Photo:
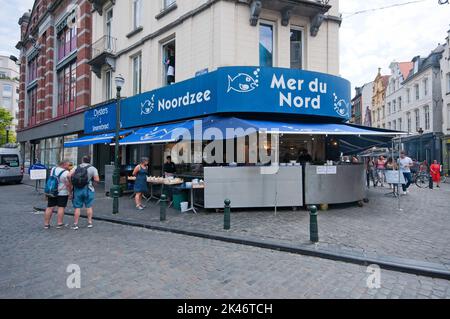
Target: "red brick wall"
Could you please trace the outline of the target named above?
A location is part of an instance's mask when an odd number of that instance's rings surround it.
[[[57,49],[55,45],[56,31],[55,26],[51,26],[37,39],[37,43],[42,46],[38,58],[38,69],[37,92],[38,97],[36,123],[32,123],[31,127],[49,121],[59,119],[53,116],[53,109],[58,107],[52,103],[57,103],[57,97],[54,98],[54,80],[58,77],[54,68],[59,61],[55,61],[55,53]],[[90,104],[91,78],[91,71],[90,67],[87,63],[91,57],[91,52],[90,47],[92,40],[92,6],[88,0],[78,0],[78,4],[80,8],[80,15],[81,19],[78,23],[77,38],[77,68],[76,103],[74,111],[78,113],[81,109],[88,107]],[[32,46],[31,42],[26,42],[30,34],[36,34],[42,19],[48,11],[48,7],[55,1],[47,0],[36,0],[30,19],[29,26],[26,22],[20,26],[21,30],[21,41],[25,42],[20,59],[22,63],[20,68],[19,117],[19,130],[30,127],[25,120],[26,109],[27,105],[26,101],[27,97],[26,85],[27,61],[24,55]],[[54,20],[66,11],[67,7],[71,2],[68,0],[62,2],[53,12],[48,13],[53,16]],[[71,113],[63,115],[66,117],[71,115]]]

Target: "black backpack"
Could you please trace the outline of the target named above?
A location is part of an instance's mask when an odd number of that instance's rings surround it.
[[[75,188],[80,189],[85,188],[89,183],[90,182],[88,174],[88,170],[91,166],[90,165],[82,167],[80,166],[77,167],[73,176],[72,177],[72,184]]]

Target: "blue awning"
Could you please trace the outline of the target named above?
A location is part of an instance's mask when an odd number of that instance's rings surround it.
[[[109,133],[105,134],[88,136],[85,136],[68,142],[64,143],[64,147],[67,148],[71,148],[80,147],[98,144],[109,144],[113,141],[115,137],[115,133]],[[120,132],[120,136],[124,136],[129,134],[133,131],[129,130],[127,131],[122,131]]]
[[[194,121],[186,121],[186,122],[166,124],[144,128],[138,130],[134,133],[125,138],[120,140],[120,145],[128,145],[166,143],[175,142],[179,140],[181,135],[183,135],[186,131],[189,132],[193,129],[194,125]]]

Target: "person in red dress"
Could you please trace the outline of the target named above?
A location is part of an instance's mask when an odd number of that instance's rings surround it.
[[[438,188],[440,188],[441,175],[440,174],[441,165],[439,164],[437,160],[434,160],[433,164],[430,167],[430,173],[434,182],[436,183]]]

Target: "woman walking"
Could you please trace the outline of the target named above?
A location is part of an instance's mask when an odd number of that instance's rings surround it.
[[[430,173],[432,177],[433,182],[437,184],[437,188],[440,188],[441,176],[440,172],[441,170],[441,166],[436,159],[430,167]]]
[[[134,187],[135,197],[136,208],[141,211],[146,207],[142,204],[142,200],[143,194],[144,194],[148,192],[147,180],[147,174],[148,170],[149,160],[148,158],[142,158],[140,164],[136,166],[133,172],[133,176],[137,177],[135,183]]]

